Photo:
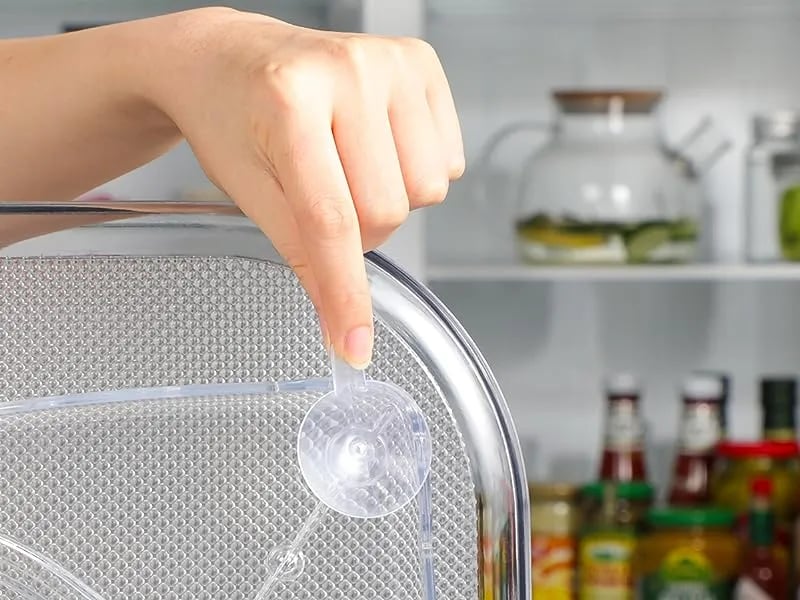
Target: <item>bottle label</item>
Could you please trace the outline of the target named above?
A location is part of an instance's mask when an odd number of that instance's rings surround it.
[[[634,539],[622,536],[612,537],[599,536],[594,538],[587,539],[582,543],[580,557],[581,589],[581,598],[601,600],[628,600],[632,598],[632,580],[631,563],[634,546]]]
[[[550,535],[534,534],[531,541],[532,545],[532,562],[533,600],[567,600],[572,598],[576,563],[575,543],[571,537]]]
[[[734,583],[716,577],[712,564],[704,554],[692,548],[676,548],[667,555],[658,571],[645,576],[639,582],[641,600],[725,600],[730,599]]]
[[[643,433],[641,422],[636,404],[629,400],[617,400],[610,403],[607,417],[605,446],[607,450],[618,451],[630,451],[639,449],[642,443]]]
[[[749,577],[742,577],[736,585],[734,596],[734,600],[772,600],[771,596],[763,590]]]
[[[719,410],[718,406],[710,404],[700,404],[684,411],[680,428],[680,444],[683,451],[691,453],[701,453],[706,452],[714,448],[721,438],[722,433]]]

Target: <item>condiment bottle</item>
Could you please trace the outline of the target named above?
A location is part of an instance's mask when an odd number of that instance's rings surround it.
[[[652,504],[653,487],[643,482],[618,483],[598,482],[582,487],[582,495],[584,510],[584,520],[579,547],[579,600],[631,600],[634,594],[633,583],[633,564],[635,547],[644,516]]]
[[[604,442],[599,477],[603,481],[646,481],[646,470],[643,446],[644,438],[642,421],[639,410],[640,388],[636,378],[627,374],[618,374],[608,380],[606,390],[607,405],[605,423]]]
[[[748,522],[749,540],[734,598],[738,600],[782,600],[788,597],[787,567],[784,555],[780,553],[775,542],[775,521],[771,504],[772,492],[772,481],[765,477],[758,477],[752,480],[750,491],[752,495],[751,505]]]
[[[776,111],[769,113],[756,115],[753,120],[753,144],[747,154],[746,164],[747,228],[747,256],[750,261],[765,262],[800,259],[800,162],[800,111]]]
[[[532,600],[566,600],[574,598],[574,591],[577,567],[577,537],[579,520],[579,509],[577,505],[577,489],[568,483],[530,483],[529,488],[531,511]]]
[[[697,374],[689,377],[683,387],[683,406],[679,439],[680,447],[675,461],[668,500],[671,505],[680,506],[696,506],[707,504],[710,499],[710,480],[712,473],[716,447],[722,436],[722,384],[719,378]]]
[[[732,381],[730,375],[721,371],[707,370],[700,370],[695,374],[715,377],[719,379],[722,386],[722,391],[720,409],[721,439],[725,439],[728,434],[728,408],[730,405]]]
[[[637,598],[645,600],[698,599],[721,600],[730,598],[740,570],[741,542],[732,531],[735,516],[730,510],[708,507],[670,507],[652,509],[647,516],[648,529],[637,544],[634,565],[635,577],[637,584]]]
[[[796,417],[796,380],[792,378],[765,378],[761,380],[762,430],[763,438],[767,440],[782,441],[793,441],[797,440]]]

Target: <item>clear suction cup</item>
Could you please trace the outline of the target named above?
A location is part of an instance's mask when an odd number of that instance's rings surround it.
[[[330,510],[355,518],[380,518],[401,509],[413,500],[422,490],[419,509],[420,553],[426,599],[434,599],[433,558],[431,539],[431,493],[428,479],[432,455],[430,433],[423,414],[410,396],[395,385],[366,380],[362,372],[354,370],[334,357],[332,361],[334,389],[318,401],[307,413],[300,427],[297,444],[298,460],[303,478],[319,502],[290,544],[274,549],[268,564],[269,575],[254,600],[266,600],[277,581],[290,581],[301,574],[306,563],[300,547]]]
[[[335,390],[318,401],[307,414],[300,428],[298,439],[298,459],[305,482],[323,504],[340,513],[359,518],[377,518],[396,512],[417,496],[429,472],[431,460],[430,435],[423,414],[411,398],[402,390],[390,384],[364,380],[363,375],[354,371],[344,382],[337,378]]]

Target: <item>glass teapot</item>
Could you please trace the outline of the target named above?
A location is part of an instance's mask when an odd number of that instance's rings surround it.
[[[536,263],[614,264],[629,263],[680,263],[694,260],[697,249],[703,205],[700,178],[731,146],[707,117],[673,148],[667,147],[661,139],[656,117],[656,110],[663,96],[662,92],[650,90],[609,91],[570,90],[552,93],[559,111],[553,124],[527,122],[509,125],[495,134],[487,145],[482,162],[484,169],[497,148],[511,136],[524,129],[544,130],[551,134],[550,141],[525,159],[518,187],[518,203],[514,217],[517,247],[524,261]]]

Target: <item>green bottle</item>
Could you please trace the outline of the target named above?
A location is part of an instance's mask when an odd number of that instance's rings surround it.
[[[796,380],[792,378],[764,378],[761,382],[761,396],[763,424],[762,429],[763,439],[773,441],[793,441],[797,440],[796,417]]]

